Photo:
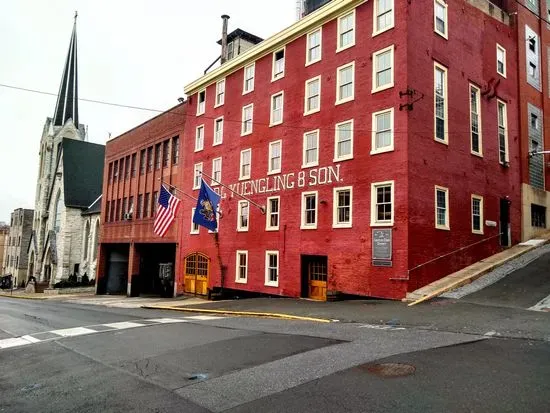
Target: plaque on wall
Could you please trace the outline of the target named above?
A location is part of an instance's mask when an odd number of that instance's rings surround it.
[[[373,266],[383,266],[388,267],[392,266],[392,229],[372,229],[372,260]]]

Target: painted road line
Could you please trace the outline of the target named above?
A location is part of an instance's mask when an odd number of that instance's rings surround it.
[[[34,337],[30,335],[24,335],[26,336],[22,336],[21,338],[30,342],[31,343],[36,343],[41,342],[41,340]]]
[[[134,322],[118,322],[116,323],[111,323],[102,325],[108,327],[115,329],[126,329],[139,327],[143,327],[145,325]]]
[[[185,319],[190,320],[208,321],[222,319],[226,318],[227,317],[211,316],[203,315],[199,315],[197,316],[193,316],[185,317]]]
[[[54,330],[50,332],[58,335],[62,337],[73,337],[83,335],[96,333],[96,331],[88,328],[82,327],[78,327],[74,328],[64,329],[58,330]]]
[[[160,319],[148,319],[144,321],[148,321],[155,322],[160,324],[179,323],[185,323],[189,321],[185,319],[166,318],[162,318]]]
[[[0,349],[4,349],[9,348],[23,346],[27,345],[32,344],[31,342],[21,337],[17,337],[19,338],[12,338],[0,340]]]
[[[382,330],[390,330],[394,331],[399,330],[404,330],[406,329],[402,327],[398,327],[383,325],[377,325],[367,324],[363,324],[357,327],[360,328],[364,328]]]
[[[529,310],[536,311],[549,312],[550,310],[550,295],[545,298],[533,306],[529,308]]]

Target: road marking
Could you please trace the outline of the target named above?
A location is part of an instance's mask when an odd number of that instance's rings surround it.
[[[539,302],[533,306],[529,308],[529,310],[536,311],[541,311],[546,312],[550,311],[550,295],[549,295]]]
[[[118,329],[126,329],[139,327],[143,327],[145,325],[143,324],[136,323],[134,322],[120,322],[116,323],[112,323],[102,325],[104,326],[111,327],[111,328]]]
[[[219,319],[224,317],[211,316],[205,315],[198,315],[196,316],[190,316],[185,318],[191,320],[209,321]]]
[[[22,336],[21,338],[26,340],[30,342],[31,343],[37,343],[43,341],[41,340],[36,338],[31,336],[32,335],[24,335],[26,336]]]
[[[12,338],[0,340],[0,349],[4,349],[9,348],[23,346],[31,344],[31,342],[21,337],[17,337],[19,338]]]
[[[149,321],[154,322],[161,324],[178,323],[185,323],[189,321],[186,319],[165,318],[160,318],[162,319],[149,319],[145,321]],[[190,317],[185,317],[188,318]]]
[[[59,330],[55,330],[51,331],[53,333],[63,337],[71,337],[83,335],[96,333],[96,331],[88,328],[82,327],[77,327],[75,328],[63,329]]]
[[[382,330],[394,330],[392,331],[399,330],[404,330],[406,329],[402,327],[398,327],[383,325],[376,325],[368,324],[364,324],[357,327],[360,328],[364,328]]]

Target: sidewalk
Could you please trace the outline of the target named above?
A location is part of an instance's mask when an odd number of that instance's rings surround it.
[[[40,300],[59,300],[57,301],[68,299],[74,297],[91,297],[95,295],[88,293],[90,292],[71,294],[55,294],[33,293],[28,293],[23,289],[14,289],[13,291],[9,290],[0,290],[0,297],[5,297],[17,299]]]

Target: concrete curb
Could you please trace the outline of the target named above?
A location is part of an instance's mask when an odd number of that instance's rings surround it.
[[[291,320],[308,321],[324,323],[330,323],[333,321],[329,319],[299,316],[286,314],[262,312],[239,311],[225,310],[202,309],[196,308],[188,308],[165,306],[144,306],[140,307],[145,309],[168,310],[174,311],[198,313],[204,313],[226,315],[246,316],[255,317],[273,318]]]
[[[37,297],[18,295],[0,294],[0,297],[13,298],[17,299],[36,300],[46,300],[49,298],[45,297]]]

